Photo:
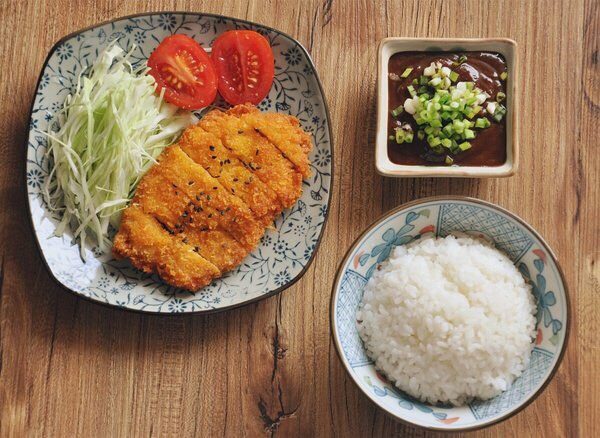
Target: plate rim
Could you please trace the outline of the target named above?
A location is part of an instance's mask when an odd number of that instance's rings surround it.
[[[333,194],[335,163],[333,134],[331,124],[331,117],[324,90],[314,62],[307,49],[296,39],[286,33],[272,27],[248,20],[220,14],[184,11],[162,10],[158,11],[144,12],[121,16],[90,25],[72,32],[60,38],[51,46],[41,67],[36,83],[29,110],[28,121],[31,121],[40,83],[45,70],[51,57],[59,46],[66,41],[78,35],[90,30],[123,20],[146,16],[153,16],[165,14],[199,16],[229,20],[243,24],[262,28],[280,35],[294,42],[304,55],[313,71],[319,91],[322,97],[323,106],[327,120],[331,159],[330,184],[327,205],[320,232],[311,256],[299,273],[287,283],[267,293],[251,299],[219,308],[201,309],[185,312],[165,312],[121,306],[84,295],[61,282],[54,274],[48,263],[34,224],[32,206],[28,190],[24,191],[31,230],[36,244],[38,255],[51,279],[62,289],[84,300],[113,309],[142,314],[164,316],[204,315],[220,313],[252,304],[279,294],[292,286],[302,278],[310,267],[318,252],[327,226]],[[28,123],[24,150],[23,183],[26,188],[27,158],[31,129]]]
[[[381,412],[406,425],[436,432],[460,432],[480,430],[501,422],[521,412],[542,394],[554,377],[561,364],[566,352],[570,333],[571,319],[571,299],[564,273],[557,257],[543,237],[530,225],[518,215],[494,203],[469,196],[459,195],[441,195],[420,198],[407,202],[395,207],[381,215],[371,223],[359,234],[346,251],[338,266],[332,286],[329,315],[330,319],[330,333],[338,358],[341,363],[346,374],[363,395],[367,397]],[[423,425],[410,421],[391,412],[380,405],[375,398],[365,391],[354,375],[343,353],[335,320],[335,305],[336,299],[339,294],[339,286],[342,276],[342,269],[349,259],[350,255],[364,237],[380,223],[403,210],[434,201],[464,201],[485,206],[498,211],[512,218],[525,227],[540,242],[555,265],[565,292],[566,319],[564,340],[556,362],[543,383],[526,401],[516,408],[493,420],[470,426],[462,427],[439,427]]]

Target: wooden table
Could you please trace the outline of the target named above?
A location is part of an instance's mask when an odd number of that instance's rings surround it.
[[[510,420],[477,433],[483,436],[593,436],[600,407],[598,314],[600,288],[599,251],[600,192],[597,132],[600,108],[599,66],[600,4],[595,0],[529,1],[294,1],[85,1],[5,1],[0,2],[0,115],[0,234],[2,266],[0,301],[0,436],[140,436],[258,436],[263,435],[300,436],[424,436],[425,432],[399,424],[376,409],[346,376],[330,338],[329,307],[331,287],[338,263],[353,239],[378,216],[395,206],[419,197],[449,194],[473,196],[498,203],[524,218],[545,237],[560,258],[570,287],[573,322],[566,356],[551,384],[534,403]],[[333,200],[327,229],[316,259],[301,281],[282,294],[231,312],[211,316],[155,317],[111,309],[76,298],[53,283],[38,256],[27,213],[23,164],[28,112],[38,74],[48,50],[63,35],[98,22],[152,9],[203,11],[244,18],[278,28],[298,39],[310,51],[320,74],[331,111],[336,149]],[[374,164],[376,51],[378,40],[387,36],[456,37],[507,36],[518,41],[521,63],[521,169],[510,179],[386,179],[375,174]]]

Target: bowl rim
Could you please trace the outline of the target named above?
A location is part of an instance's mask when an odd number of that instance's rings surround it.
[[[475,38],[430,38],[408,37],[387,37],[380,40],[378,44],[377,61],[377,116],[375,146],[375,166],[377,173],[383,176],[396,178],[409,177],[461,177],[484,178],[502,178],[514,176],[519,168],[519,120],[517,116],[519,111],[519,61],[518,44],[515,40],[505,37]],[[383,115],[382,106],[383,93],[382,76],[385,66],[383,58],[383,50],[389,43],[418,42],[426,44],[459,44],[463,43],[482,44],[498,43],[506,45],[512,53],[513,59],[512,65],[509,66],[510,73],[511,107],[510,116],[512,139],[510,143],[506,140],[505,149],[513,155],[502,166],[458,166],[454,167],[411,165],[402,165],[391,162],[387,154],[387,141],[385,147],[386,151],[384,159],[380,150],[384,147],[378,139],[388,136],[381,136],[380,131],[384,129],[387,131],[387,111]],[[386,97],[385,108],[387,108],[387,92]],[[486,50],[484,47],[479,50]]]
[[[317,85],[323,101],[323,106],[328,123],[328,131],[331,156],[330,189],[334,183],[335,162],[334,157],[335,148],[330,113],[325,92],[313,60],[308,50],[295,38],[275,28],[252,21],[221,14],[176,10],[156,10],[130,14],[99,22],[80,28],[61,37],[52,44],[41,66],[31,100],[28,116],[28,121],[32,119],[35,104],[40,83],[45,70],[53,54],[62,43],[90,30],[124,20],[141,17],[166,14],[200,16],[216,19],[224,19],[247,25],[258,27],[274,32],[296,44],[305,56],[314,73]],[[178,313],[152,311],[121,306],[99,300],[85,295],[69,287],[56,277],[48,263],[35,227],[28,190],[24,190],[29,225],[37,248],[37,253],[52,281],[65,291],[80,299],[105,307],[127,312],[165,317],[215,314],[243,307],[277,295],[297,283],[306,273],[315,259],[326,230],[333,197],[333,191],[329,190],[329,196],[321,230],[310,258],[299,273],[287,283],[253,299],[222,307]],[[28,161],[29,139],[31,131],[28,124],[25,140],[22,180],[22,184],[26,187],[26,177]]]
[[[353,242],[345,253],[339,265],[334,279],[330,301],[330,327],[332,340],[339,359],[346,373],[363,394],[380,410],[402,423],[411,426],[433,431],[448,432],[459,432],[480,430],[503,421],[522,411],[541,395],[553,378],[561,364],[566,351],[570,332],[571,314],[570,296],[564,273],[555,254],[549,245],[535,229],[519,216],[496,204],[476,198],[460,195],[444,195],[420,198],[400,205],[383,214],[369,225]],[[482,205],[500,212],[512,218],[525,227],[541,244],[556,266],[565,293],[566,319],[564,340],[557,359],[552,369],[540,387],[520,405],[496,419],[464,427],[438,427],[419,424],[397,415],[381,406],[372,395],[367,392],[351,370],[343,354],[335,319],[335,304],[339,291],[339,285],[342,275],[342,269],[349,259],[351,254],[365,236],[380,223],[403,210],[434,201],[464,201]]]

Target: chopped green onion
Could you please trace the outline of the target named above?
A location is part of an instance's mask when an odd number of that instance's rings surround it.
[[[501,102],[505,100],[506,96],[507,95],[503,92],[498,92],[496,96],[496,100],[497,102]]]
[[[410,99],[410,108],[404,107],[410,113],[419,126],[416,136],[420,141],[426,139],[429,146],[429,152],[444,156],[445,151],[454,154],[471,148],[471,143],[464,140],[472,140],[477,136],[475,129],[484,129],[490,126],[490,120],[484,117],[480,117],[475,120],[475,116],[482,113],[482,105],[494,105],[492,117],[496,120],[501,120],[507,111],[497,103],[487,100],[490,96],[476,86],[474,82],[458,82],[459,74],[440,64],[432,63],[417,80],[413,80],[407,89],[414,99]],[[395,138],[398,143],[408,143],[414,141],[414,135],[412,131],[407,131],[397,128]],[[467,55],[463,55],[457,60],[461,63],[467,60]],[[401,76],[406,77],[414,71],[407,69]],[[497,99],[502,100],[502,93],[497,93]],[[438,157],[434,161],[442,158]]]
[[[413,70],[413,68],[409,67],[410,68],[406,68],[402,74],[399,76],[402,78],[407,78]]]
[[[448,155],[446,155],[445,159],[445,163],[448,165],[452,165],[454,161],[453,158]]]
[[[506,72],[502,72],[500,75],[500,79],[504,81],[508,78],[508,73]]]
[[[483,129],[488,127],[491,125],[490,121],[486,118],[478,118],[475,123],[475,127],[478,128]]]
[[[391,141],[395,140],[395,137],[392,135],[391,135],[387,138]]]
[[[456,120],[456,118],[453,122],[453,127],[454,131],[458,133],[462,133],[464,129],[464,122],[459,120]]]
[[[428,84],[434,87],[435,87],[441,84],[442,80],[443,79],[439,77],[435,77],[429,81]]]
[[[463,133],[464,138],[467,139],[474,139],[475,137],[475,133],[473,130],[469,129],[465,129]]]
[[[391,112],[394,117],[398,117],[399,115],[403,113],[404,109],[403,105],[400,105],[391,111]]]
[[[427,140],[430,146],[433,147],[437,146],[441,144],[441,139],[432,135],[430,136],[429,136]]]
[[[481,111],[482,108],[481,107],[476,105],[477,106],[472,107],[470,112],[467,114],[466,114],[469,119],[471,119],[477,114]]]
[[[495,121],[500,122],[502,122],[501,121],[505,115],[507,110],[505,109],[507,108],[500,104],[498,104],[494,113],[493,117]]]
[[[400,128],[396,128],[395,131],[395,137],[396,143],[400,144],[404,143],[405,137],[405,131]]]
[[[461,55],[458,60],[457,62],[459,65],[463,63],[467,60],[467,56],[465,55]]]
[[[418,79],[414,78],[416,79],[413,79],[412,84],[414,85],[418,85],[419,82]]]

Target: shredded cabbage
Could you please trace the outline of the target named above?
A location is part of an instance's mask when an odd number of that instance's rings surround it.
[[[67,227],[71,227],[80,247],[81,256],[85,260],[85,246],[89,239],[103,251],[110,249],[109,226],[118,228],[121,213],[133,195],[136,185],[147,169],[155,163],[155,159],[165,147],[174,142],[182,130],[196,120],[194,115],[166,102],[155,91],[155,82],[145,65],[135,70],[129,60],[131,52],[127,53],[113,43],[100,54],[96,63],[80,75],[74,93],[68,96],[63,108],[57,113],[47,133],[50,174],[42,190],[44,198],[51,211],[63,216],[54,234],[61,236]]]

